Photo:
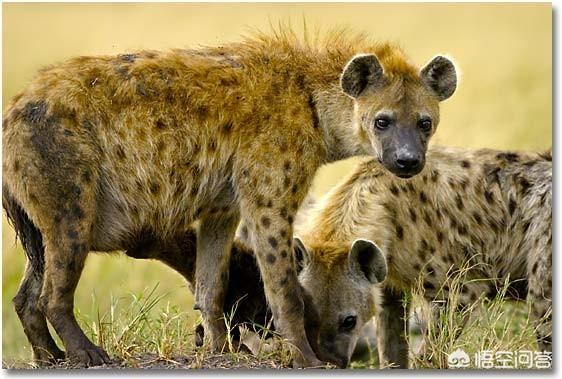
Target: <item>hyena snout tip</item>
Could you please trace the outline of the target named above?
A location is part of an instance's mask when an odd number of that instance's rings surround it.
[[[425,164],[425,159],[423,154],[419,152],[411,151],[404,151],[406,152],[397,153],[394,158],[389,168],[389,170],[399,177],[404,178],[409,178],[421,172]]]

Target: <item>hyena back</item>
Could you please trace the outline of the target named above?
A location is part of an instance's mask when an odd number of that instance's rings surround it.
[[[459,308],[464,308],[482,295],[492,297],[505,290],[508,298],[525,299],[530,303],[540,349],[551,351],[552,237],[552,171],[551,154],[518,153],[489,150],[469,150],[449,148],[434,148],[428,152],[426,166],[420,175],[408,180],[389,176],[376,161],[369,159],[362,163],[349,178],[331,192],[322,202],[303,235],[304,240],[328,245],[361,237],[373,240],[385,254],[389,273],[381,288],[381,300],[377,310],[378,338],[381,363],[408,367],[408,352],[404,317],[408,315],[403,302],[421,279],[426,299],[445,301],[449,298],[450,274],[470,266],[463,274]],[[504,286],[509,278],[509,288]]]
[[[321,164],[365,152],[379,157],[390,171],[401,176],[415,175],[423,166],[426,146],[439,121],[439,102],[451,96],[457,86],[454,65],[444,57],[436,57],[420,70],[411,65],[397,47],[337,36],[328,40],[324,48],[307,47],[286,33],[276,37],[260,37],[222,47],[164,52],[147,51],[116,56],[79,57],[43,70],[27,89],[13,99],[3,114],[3,202],[8,214],[25,221],[17,232],[24,241],[43,241],[26,247],[30,263],[15,304],[38,361],[62,355],[45,328],[45,316],[65,344],[66,355],[90,366],[109,361],[106,353],[89,341],[77,324],[73,312],[73,297],[88,251],[126,250],[151,233],[163,241],[174,240],[199,219],[196,268],[196,308],[201,310],[209,342],[214,349],[222,349],[226,338],[222,316],[225,285],[228,281],[229,254],[236,226],[240,218],[248,221],[266,293],[278,329],[295,347],[295,363],[300,366],[320,365],[304,334],[303,304],[292,256],[292,227],[294,214],[309,188],[314,173]]]

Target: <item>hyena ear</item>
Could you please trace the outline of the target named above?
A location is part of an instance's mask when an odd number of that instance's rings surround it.
[[[420,77],[423,83],[438,99],[440,101],[447,99],[453,94],[457,86],[457,76],[456,69],[452,61],[443,56],[436,56],[424,67],[420,70]]]
[[[356,98],[369,86],[377,86],[383,83],[384,79],[383,73],[383,69],[375,55],[371,54],[361,54],[354,57],[347,63],[343,70],[340,81],[343,92],[352,98]]]
[[[380,283],[386,278],[387,272],[387,267],[385,258],[378,246],[374,242],[363,239],[358,239],[353,244],[349,256],[349,264],[352,271],[365,276],[367,280],[373,284]]]
[[[299,237],[293,237],[293,243],[294,255],[296,263],[298,274],[305,267],[307,266],[310,260],[310,255],[303,242]]]

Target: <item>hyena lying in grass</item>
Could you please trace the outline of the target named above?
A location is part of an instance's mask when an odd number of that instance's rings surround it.
[[[406,297],[421,278],[426,300],[448,301],[450,276],[465,267],[459,302],[461,309],[474,302],[481,296],[492,297],[504,290],[508,298],[528,300],[540,350],[551,351],[552,273],[552,182],[551,153],[540,154],[446,148],[436,148],[428,151],[426,168],[418,177],[405,180],[388,175],[376,160],[370,159],[360,164],[351,176],[327,195],[311,218],[302,236],[305,243],[318,246],[320,250],[346,244],[357,238],[367,238],[375,242],[385,254],[389,274],[381,287],[382,297],[377,307],[377,334],[381,364],[408,368],[407,322],[403,319],[408,316]],[[322,294],[322,285],[318,281],[311,288],[301,276],[300,281],[304,288],[314,294]],[[509,281],[508,289],[503,287]]]
[[[197,219],[200,223],[197,245],[195,300],[202,315],[208,341],[215,351],[224,348],[226,332],[222,316],[232,240],[241,217],[249,226],[266,294],[278,331],[293,345],[296,366],[322,365],[313,352],[304,331],[303,304],[292,255],[293,219],[319,165],[363,153],[377,156],[387,169],[400,176],[416,175],[423,167],[427,145],[439,122],[439,102],[450,97],[456,89],[456,71],[451,61],[439,55],[420,70],[411,64],[397,47],[334,34],[320,47],[306,45],[288,32],[279,32],[275,37],[263,36],[220,47],[164,52],[145,51],[117,56],[81,57],[42,70],[36,79],[6,107],[3,120],[3,205],[14,224],[30,261],[14,304],[38,362],[64,357],[47,330],[47,319],[64,342],[67,357],[90,366],[110,361],[108,355],[85,336],[73,314],[74,292],[89,251],[128,250],[149,234],[165,241],[177,239]]]

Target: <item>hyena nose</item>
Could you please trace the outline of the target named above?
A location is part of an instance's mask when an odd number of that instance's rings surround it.
[[[421,161],[421,154],[408,153],[397,157],[396,159],[396,163],[399,168],[406,171],[415,169],[416,168],[420,165]]]

